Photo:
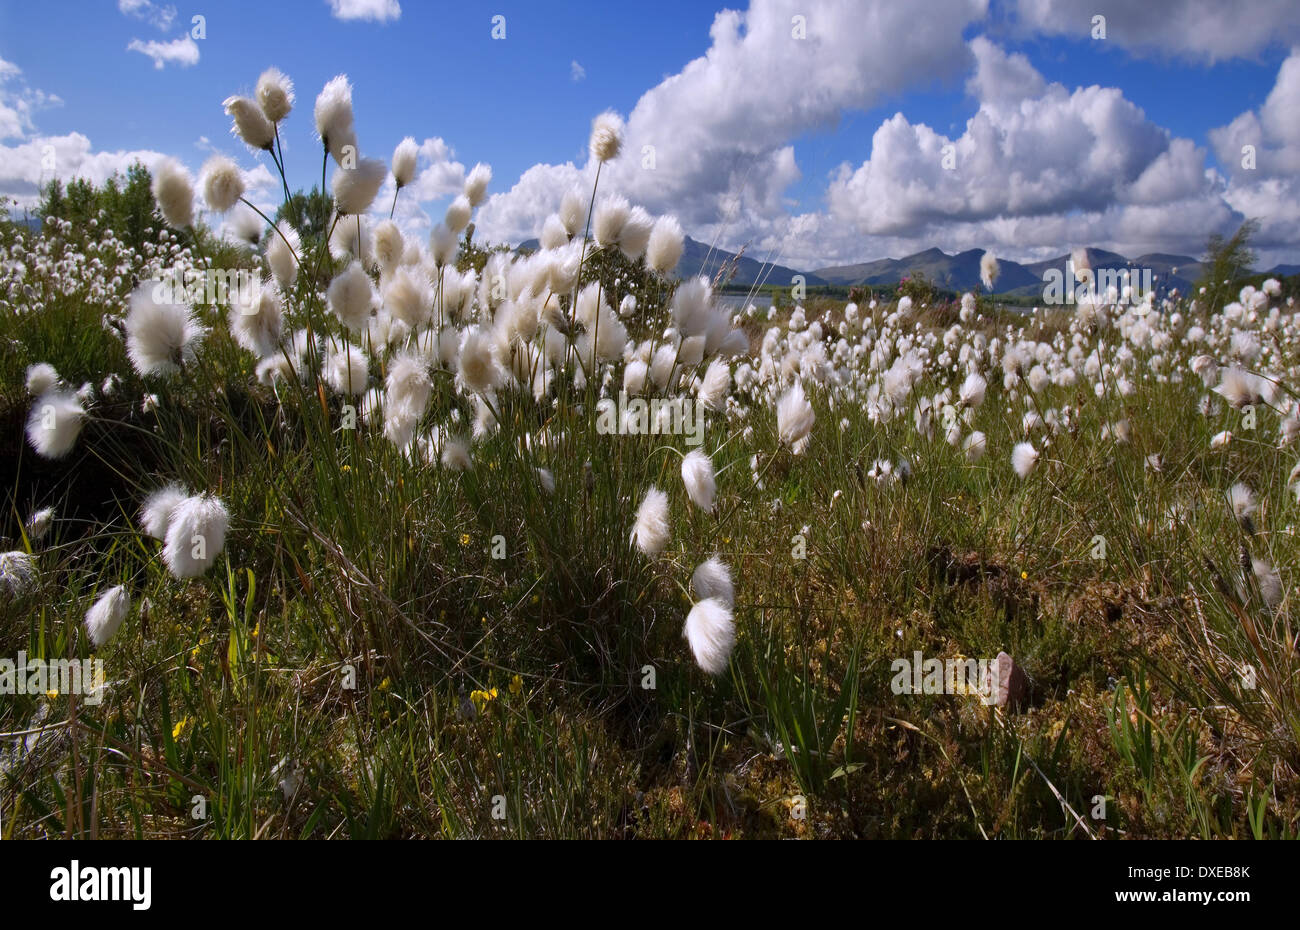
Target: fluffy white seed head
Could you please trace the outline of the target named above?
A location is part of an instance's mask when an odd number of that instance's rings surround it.
[[[666,547],[670,536],[668,499],[666,493],[652,486],[646,493],[637,511],[633,528],[630,537],[630,543],[634,544],[642,554],[651,557],[657,556]]]
[[[695,505],[707,512],[712,511],[716,493],[716,479],[712,463],[708,455],[701,450],[696,449],[684,455],[681,466],[681,472],[688,496]]]
[[[44,458],[57,459],[67,455],[74,447],[84,424],[86,413],[76,393],[57,389],[50,389],[35,400],[28,418],[26,431],[30,444]]]
[[[962,405],[971,408],[977,408],[983,403],[987,386],[987,382],[979,373],[971,372],[964,381],[959,392],[959,398]]]
[[[105,592],[88,611],[84,620],[87,631],[95,648],[101,648],[110,641],[119,629],[129,610],[130,600],[124,586],[118,585]]]
[[[269,234],[266,245],[266,258],[273,274],[282,291],[288,292],[296,281],[301,253],[301,242],[297,232],[287,220],[281,220]]]
[[[251,98],[239,96],[230,96],[223,102],[223,106],[228,114],[233,118],[232,132],[240,138],[250,147],[257,150],[266,150],[272,147],[275,137],[275,128],[258,103]]]
[[[651,232],[646,250],[646,261],[649,268],[662,274],[667,274],[675,269],[682,256],[684,249],[684,234],[680,223],[674,216],[661,216],[655,222]]]
[[[1039,453],[1030,442],[1021,442],[1014,447],[1011,458],[1013,470],[1022,479],[1026,479],[1033,470],[1039,459]]]
[[[478,162],[469,173],[466,179],[463,192],[470,205],[476,208],[484,202],[487,196],[488,187],[492,179],[492,171],[489,165]]]
[[[48,363],[37,363],[27,367],[25,386],[29,394],[36,396],[43,394],[58,383],[59,377],[55,367]]]
[[[277,68],[272,67],[264,71],[260,76],[255,89],[255,97],[265,117],[274,124],[280,123],[290,112],[295,100],[293,82]]]
[[[152,192],[166,223],[170,226],[178,229],[190,227],[193,223],[194,185],[188,171],[176,159],[164,158],[155,164],[153,171]]]
[[[583,230],[587,217],[587,202],[579,191],[573,188],[564,194],[558,215],[569,237],[576,235]]]
[[[332,187],[337,211],[344,217],[363,213],[371,206],[388,173],[387,165],[377,159],[362,158],[357,161],[355,167],[347,168],[341,167],[336,170],[332,180]],[[341,219],[340,223],[347,222]]]
[[[1229,489],[1228,497],[1231,508],[1237,521],[1248,527],[1251,520],[1258,510],[1258,503],[1254,493],[1251,488],[1242,482],[1238,482]]]
[[[155,301],[153,294],[153,285],[146,283],[139,286],[131,295],[129,312],[125,320],[128,356],[137,372],[142,375],[167,375],[178,371],[182,364],[193,360],[197,346],[204,334],[204,330],[194,317],[189,308],[181,304],[168,304]]]
[[[342,148],[347,145],[355,145],[354,119],[352,103],[352,89],[347,76],[341,74],[328,81],[315,101],[314,117],[317,133],[336,161],[340,161],[343,154]]]
[[[28,536],[33,542],[40,541],[48,532],[54,519],[55,513],[54,509],[50,507],[45,507],[33,513],[26,523],[25,528]]]
[[[460,343],[458,373],[460,379],[468,390],[477,393],[484,393],[501,385],[503,373],[495,357],[491,335],[474,326],[466,332]]]
[[[706,598],[694,604],[686,619],[684,633],[697,663],[702,670],[711,675],[718,675],[725,671],[735,642],[734,621],[731,608],[719,598]]]
[[[201,180],[203,195],[209,209],[223,213],[231,209],[243,195],[245,190],[243,175],[237,164],[228,157],[217,154],[208,159],[201,171]]]
[[[472,214],[472,208],[470,202],[464,194],[457,196],[447,208],[444,219],[445,226],[454,233],[458,234],[464,231],[468,225]]]
[[[331,310],[349,330],[357,334],[366,328],[369,318],[373,294],[372,282],[359,261],[354,261],[332,280],[327,291],[327,301]]]
[[[408,136],[402,139],[396,147],[392,157],[392,171],[397,188],[403,188],[414,179],[417,168],[418,146],[413,137]]]
[[[734,586],[729,568],[717,556],[713,556],[698,566],[692,576],[692,587],[697,598],[702,599],[715,598],[729,607],[734,607]]]
[[[246,299],[239,297],[232,301],[229,322],[231,333],[238,344],[261,359],[278,353],[283,330],[283,316],[280,294],[274,287],[258,285]]]
[[[593,120],[589,144],[590,156],[599,163],[617,158],[621,150],[623,140],[624,126],[623,121],[619,115],[612,111],[606,111]]]
[[[39,578],[33,558],[26,552],[19,550],[0,553],[0,588],[8,592],[10,597],[18,597],[35,590]]]
[[[437,267],[444,267],[452,264],[455,260],[459,250],[458,234],[443,223],[439,223],[430,233],[430,253]]]
[[[206,494],[186,498],[178,503],[173,510],[166,534],[163,555],[164,563],[175,578],[182,579],[198,577],[214,564],[224,546],[230,516],[225,506],[216,496]]]
[[[783,394],[777,405],[778,437],[781,442],[792,447],[800,443],[808,437],[815,422],[815,416],[812,406],[807,399],[801,382],[796,381],[794,385]]]
[[[985,251],[981,257],[980,264],[980,272],[981,280],[986,290],[992,290],[995,282],[1000,272],[1000,267],[996,256],[990,251]]]
[[[719,359],[714,359],[709,365],[701,382],[697,397],[706,409],[720,413],[726,409],[726,402],[731,386],[730,368],[726,361]]]
[[[143,529],[149,536],[161,540],[165,539],[172,515],[176,507],[190,495],[181,485],[172,483],[151,493],[145,500],[140,513],[140,522]]]
[[[367,357],[362,349],[349,343],[344,343],[328,353],[324,362],[323,371],[326,381],[336,393],[348,396],[358,396],[364,393],[367,387],[369,366]]]

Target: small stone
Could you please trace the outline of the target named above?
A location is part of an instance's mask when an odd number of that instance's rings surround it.
[[[999,652],[997,656],[989,665],[984,683],[985,689],[985,703],[993,706],[1007,707],[1013,710],[1024,707],[1028,694],[1028,682],[1023,670],[1006,652]]]

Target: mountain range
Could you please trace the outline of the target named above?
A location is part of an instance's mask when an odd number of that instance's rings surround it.
[[[957,292],[972,290],[980,286],[980,262],[985,250],[973,249],[950,255],[935,247],[899,259],[887,258],[855,264],[824,267],[802,271],[782,265],[766,264],[746,254],[737,254],[705,244],[688,236],[676,274],[684,278],[702,274],[712,279],[722,267],[734,262],[735,274],[729,278],[730,285],[751,286],[755,283],[788,286],[796,275],[803,275],[805,286],[851,286],[892,287],[905,278],[921,273],[930,283],[942,289]],[[1203,272],[1201,261],[1191,256],[1152,252],[1132,258],[1097,248],[1086,249],[1092,269],[1151,271],[1153,285],[1159,293],[1174,287],[1184,294],[1191,292]],[[1033,263],[1022,263],[999,258],[1000,272],[993,291],[1001,296],[1031,298],[1043,294],[1046,273],[1053,268],[1064,276],[1069,254]],[[1284,278],[1300,272],[1300,265],[1279,264],[1266,273]],[[520,244],[519,250],[533,250],[539,246],[535,239]]]

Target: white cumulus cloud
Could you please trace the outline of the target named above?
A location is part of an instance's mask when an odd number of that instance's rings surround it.
[[[200,52],[197,43],[187,34],[176,39],[164,42],[155,40],[144,41],[139,39],[133,39],[127,46],[128,51],[134,51],[143,54],[152,60],[156,69],[162,69],[169,64],[174,64],[184,68],[197,64],[200,59]]]
[[[400,18],[401,8],[397,0],[328,0],[333,17],[342,20],[354,20],[386,22]]]

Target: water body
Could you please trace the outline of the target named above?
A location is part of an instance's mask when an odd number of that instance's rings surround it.
[[[751,303],[760,309],[765,309],[771,306],[772,302],[771,296],[767,294],[756,294],[751,297],[747,297],[743,294],[723,294],[715,296],[715,300],[720,304],[734,310],[745,310]]]

